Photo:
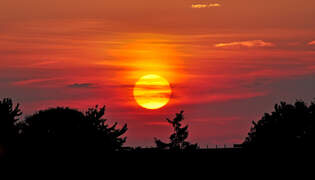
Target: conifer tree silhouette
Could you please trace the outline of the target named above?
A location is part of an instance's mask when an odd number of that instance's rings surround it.
[[[184,140],[186,140],[188,136],[188,125],[182,127],[181,121],[185,120],[183,115],[184,111],[179,112],[181,113],[176,113],[176,117],[172,120],[171,120],[167,118],[167,122],[171,124],[173,128],[173,132],[174,131],[169,138],[170,139],[170,143],[166,143],[156,138],[155,137],[155,142],[158,149],[168,149],[177,151],[178,150],[194,150],[198,148],[198,145],[196,144],[192,144]]]
[[[103,118],[105,111],[105,106],[98,108],[98,106],[95,106],[95,108],[89,108],[85,113],[85,118],[89,123],[90,124],[92,129],[95,129],[95,139],[98,139],[99,142],[104,142],[102,143],[107,145],[106,146],[112,150],[120,150],[122,146],[126,141],[127,137],[121,138],[120,138],[128,129],[126,123],[121,129],[117,129],[117,122],[110,126],[107,124],[107,119]]]
[[[7,148],[7,146],[12,145],[16,140],[19,132],[18,125],[19,118],[22,114],[18,104],[14,107],[12,100],[13,99],[5,98],[1,101],[0,99],[0,144],[1,144]]]

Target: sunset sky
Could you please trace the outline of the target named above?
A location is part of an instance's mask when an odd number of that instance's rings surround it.
[[[1,0],[0,5],[0,98],[11,97],[17,102],[21,103],[24,117],[40,109],[57,106],[68,106],[82,110],[97,105],[106,105],[106,118],[111,122],[128,123],[127,140],[126,145],[137,146],[153,146],[155,136],[164,140],[171,134],[171,128],[164,119],[174,117],[177,112],[184,109],[185,123],[189,124],[190,141],[198,143],[203,147],[227,144],[231,146],[235,143],[241,143],[246,136],[253,120],[258,120],[264,113],[272,110],[275,103],[282,101],[293,102],[298,98],[309,102],[315,98],[315,0],[168,0],[13,0]],[[170,100],[166,106],[156,110],[145,109],[137,104],[133,95],[133,89],[138,79],[147,74],[155,74],[164,78],[169,82],[172,92]]]

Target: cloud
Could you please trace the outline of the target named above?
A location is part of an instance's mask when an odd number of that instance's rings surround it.
[[[214,94],[204,95],[201,97],[196,97],[195,100],[193,100],[190,102],[196,104],[205,103],[224,102],[225,102],[237,100],[252,99],[250,98],[260,97],[268,95],[268,92],[247,92],[245,93],[220,93]]]
[[[196,9],[204,8],[219,7],[222,5],[218,3],[213,3],[211,4],[192,4],[191,8],[198,8]]]
[[[250,41],[241,41],[226,43],[221,43],[215,44],[215,47],[272,47],[276,46],[274,44],[270,42],[266,42],[262,40],[254,40]]]
[[[228,102],[233,101],[250,99],[258,97],[263,97],[268,95],[271,93],[268,91],[257,91],[255,92],[241,92],[237,93],[233,92],[227,93],[207,93],[209,94],[202,93],[198,93],[200,94],[195,93],[196,95],[188,97],[180,97],[176,99],[172,98],[173,104],[179,104],[184,105],[182,104],[188,105],[207,104],[211,103]]]
[[[68,87],[73,88],[95,88],[96,87],[95,84],[89,83],[73,83],[75,84],[68,85]]]
[[[313,45],[315,45],[315,40],[310,42],[307,44],[312,46]]]
[[[165,121],[161,122],[155,121],[156,122],[152,121],[154,122],[146,122],[145,125],[152,126],[169,126],[169,123],[167,122],[163,122]]]
[[[39,78],[37,79],[32,79],[17,81],[12,83],[12,85],[18,86],[22,86],[29,85],[37,84],[50,83],[48,82],[58,80],[61,78]]]

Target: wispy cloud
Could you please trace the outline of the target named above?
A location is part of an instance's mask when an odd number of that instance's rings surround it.
[[[273,47],[276,45],[270,42],[266,42],[262,40],[253,40],[251,41],[241,41],[225,43],[221,43],[215,44],[215,47],[241,47],[239,46],[244,47]]]
[[[36,84],[47,83],[51,81],[60,80],[60,78],[40,78],[36,79],[32,79],[17,81],[13,82],[12,85],[19,86],[32,85]]]
[[[174,104],[188,104],[193,105],[202,104],[224,102],[229,102],[239,100],[244,100],[253,98],[267,96],[271,92],[267,91],[257,91],[255,92],[236,92],[216,93],[207,93],[209,94],[201,93],[197,94],[199,95],[194,95],[194,97],[186,98],[180,98],[182,97],[175,99],[173,97],[172,102]]]
[[[155,121],[156,122],[153,121],[151,122],[146,122],[145,125],[152,126],[169,126],[169,123],[167,122],[163,122],[165,121],[161,122]]]
[[[218,3],[213,3],[211,4],[192,4],[191,8],[198,8],[196,9],[204,8],[219,7],[222,5]]]
[[[251,98],[266,96],[269,92],[247,92],[245,93],[221,93],[205,95],[202,97],[197,97],[192,101],[189,103],[194,103],[198,104],[203,103],[224,102],[236,100],[252,99]]]
[[[307,44],[312,46],[313,45],[315,45],[315,40],[310,42]]]
[[[68,85],[68,87],[73,88],[94,88],[97,86],[95,84],[89,83],[76,83]]]

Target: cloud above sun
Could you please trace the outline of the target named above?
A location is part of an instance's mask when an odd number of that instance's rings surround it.
[[[215,44],[215,47],[273,47],[276,45],[270,42],[266,42],[262,40],[252,40],[250,41],[238,41],[234,42],[222,43]]]
[[[315,40],[310,42],[307,44],[312,46],[315,45]]]
[[[212,3],[210,4],[192,4],[191,8],[196,8],[197,9],[204,8],[219,7],[222,5],[218,3]]]

